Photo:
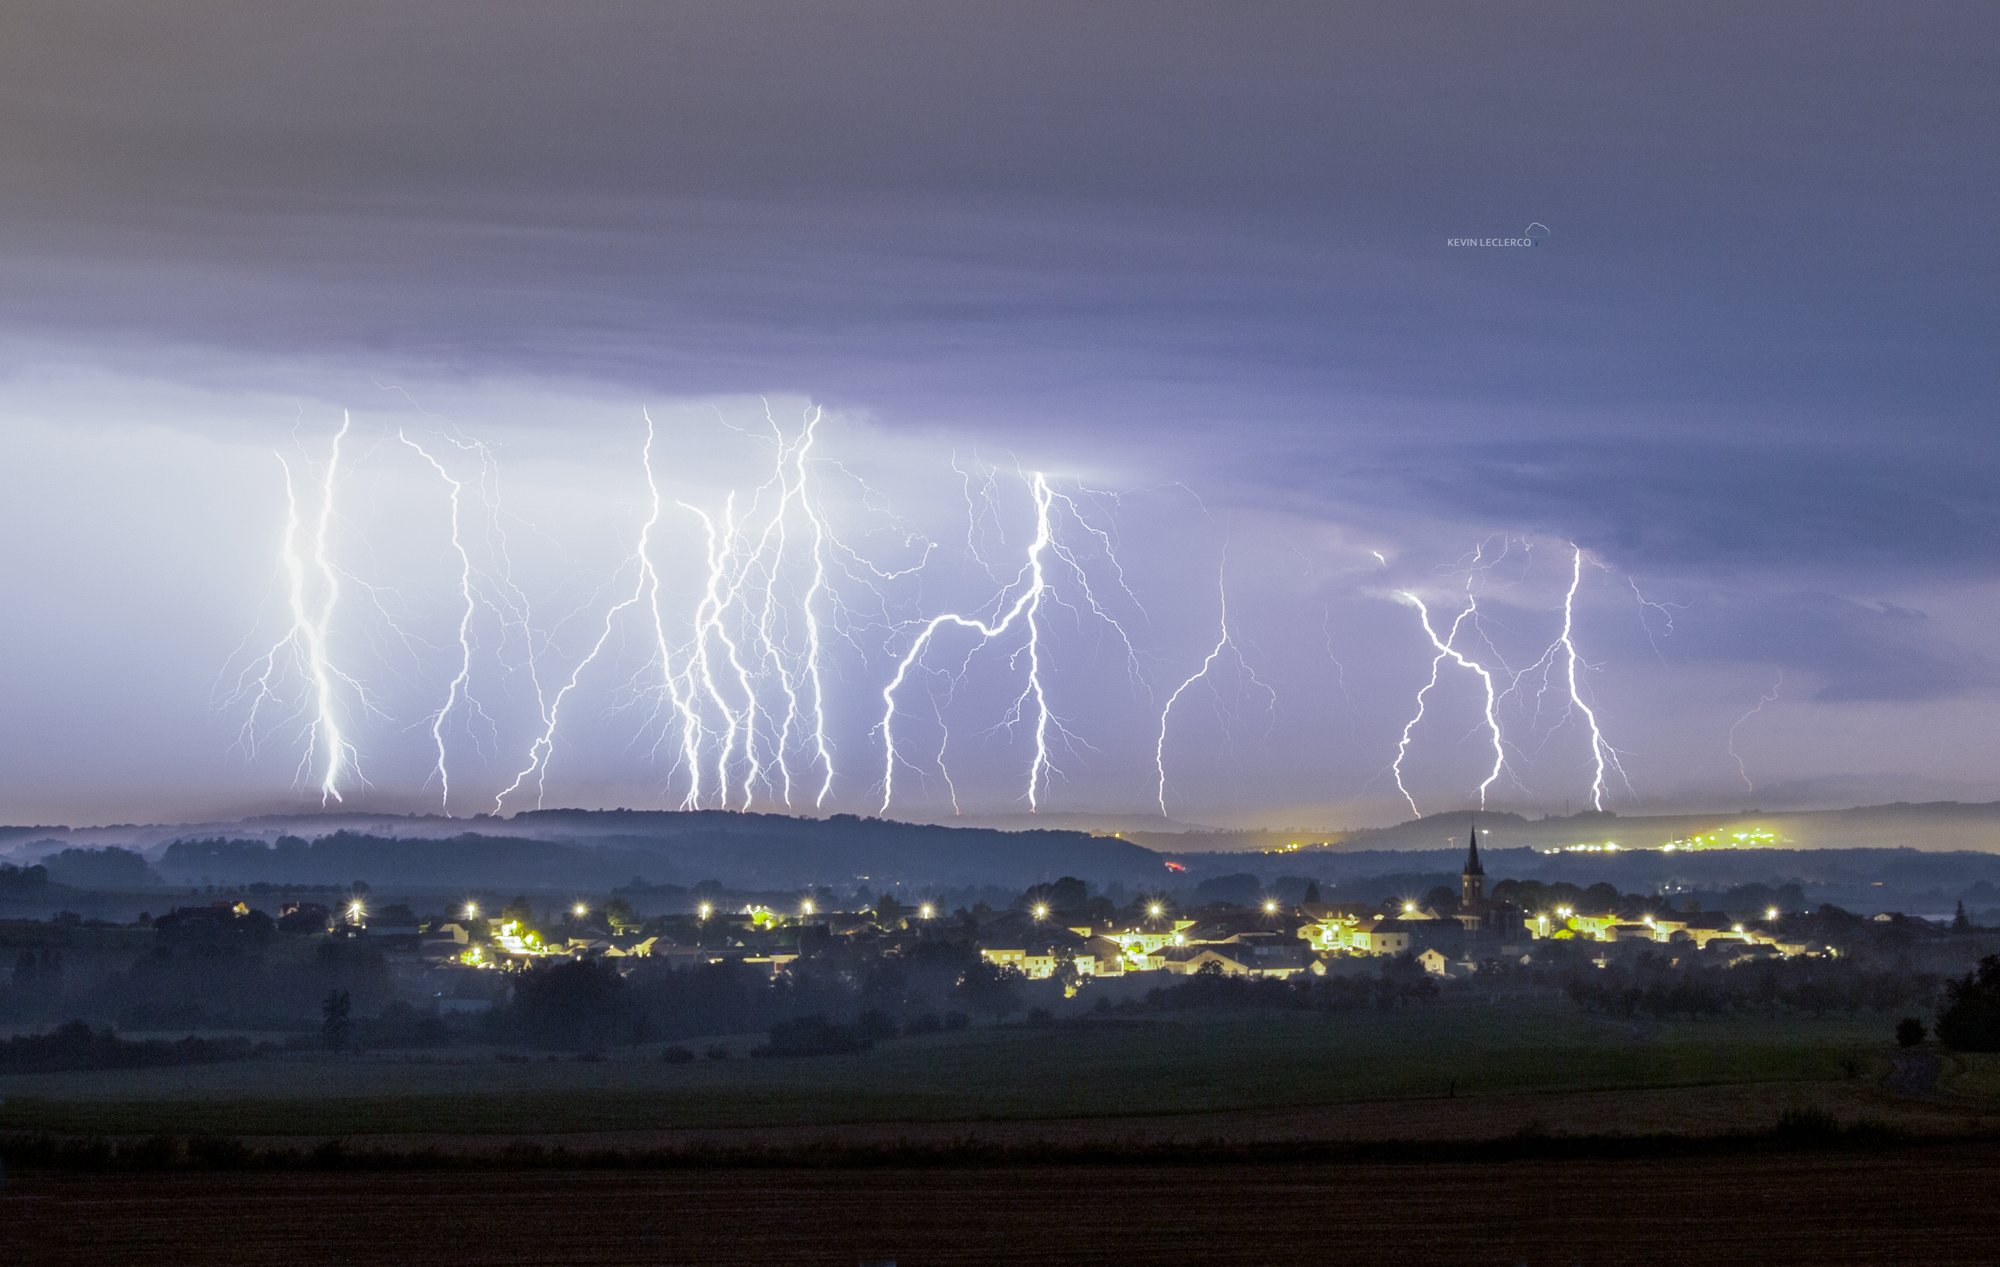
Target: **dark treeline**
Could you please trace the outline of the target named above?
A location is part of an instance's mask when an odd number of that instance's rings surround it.
[[[1586,1010],[1624,1017],[1640,1015],[1658,1019],[1717,1017],[1752,1012],[1823,1016],[1829,1013],[1883,1012],[1907,1008],[1930,1008],[1935,1004],[1943,980],[1934,973],[1868,966],[1849,959],[1802,958],[1761,962],[1731,967],[1672,961],[1665,956],[1642,955],[1627,963],[1574,970],[1561,985],[1566,996]]]
[[[242,1037],[124,1040],[108,1029],[95,1030],[81,1020],[63,1024],[47,1034],[14,1036],[0,1043],[0,1072],[13,1073],[151,1068],[241,1060],[273,1050],[268,1044],[256,1044]]]

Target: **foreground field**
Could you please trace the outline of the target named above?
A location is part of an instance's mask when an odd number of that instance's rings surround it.
[[[86,1265],[154,1258],[185,1264],[402,1264],[440,1259],[459,1264],[843,1264],[957,1265],[1123,1261],[1199,1264],[1308,1264],[1353,1254],[1393,1263],[1562,1264],[1624,1261],[1639,1253],[1655,1261],[1751,1264],[1985,1264],[2000,1260],[2000,1227],[1982,1196],[2000,1184],[2000,1145],[1957,1143],[1866,1154],[1848,1152],[1628,1161],[1526,1161],[1498,1164],[1025,1166],[1000,1168],[331,1174],[29,1175],[0,1196],[0,1251],[11,1261]]]
[[[1587,1017],[1564,1005],[1520,1010],[1467,1005],[1396,1015],[1286,1013],[1003,1027],[891,1042],[862,1055],[786,1061],[729,1060],[669,1066],[649,1050],[600,1063],[503,1061],[488,1053],[409,1057],[328,1057],[130,1072],[18,1076],[0,1080],[0,1130],[116,1134],[201,1131],[246,1135],[434,1136],[729,1133],[1033,1122],[1143,1122],[1154,1119],[1283,1120],[1364,1104],[1455,1102],[1443,1134],[1464,1130],[1467,1102],[1513,1102],[1499,1129],[1523,1126],[1521,1096],[1565,1097],[1565,1118],[1608,1091],[1710,1089],[1701,1129],[1768,1125],[1767,1104],[1806,1088],[1866,1087],[1885,1065],[1884,1024],[1878,1019],[1629,1025]],[[1538,1119],[1553,1130],[1661,1129],[1596,1120],[1612,1105],[1602,1095],[1586,1121]],[[1720,1088],[1749,1088],[1741,1109]],[[1672,1096],[1656,1115],[1670,1123],[1676,1109]]]

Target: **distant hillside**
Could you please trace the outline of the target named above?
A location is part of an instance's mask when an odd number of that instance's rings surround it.
[[[815,820],[765,814],[561,810],[525,813],[508,820],[475,820],[446,835],[436,819],[393,821],[377,817],[309,838],[262,821],[217,833],[179,836],[158,849],[156,869],[176,884],[352,883],[413,888],[456,886],[601,889],[638,879],[654,884],[689,884],[710,879],[751,890],[859,884],[992,885],[1016,888],[1070,874],[1099,883],[1152,883],[1166,873],[1159,857],[1129,842],[1072,832],[1004,832],[907,824],[846,816]]]
[[[1654,849],[1675,841],[1714,835],[1726,840],[1739,832],[1771,835],[1773,843],[1799,848],[1899,848],[2000,852],[2000,802],[1978,803],[1940,802],[1919,804],[1901,803],[1836,810],[1627,816],[1595,812],[1533,820],[1513,813],[1458,811],[1434,815],[1384,828],[1293,833],[1251,832],[1131,833],[1128,838],[1167,855],[1284,848],[1297,841],[1306,852],[1325,841],[1338,851],[1462,848],[1471,822],[1476,818],[1483,842],[1498,847],[1560,848],[1573,845],[1615,843],[1622,848]]]

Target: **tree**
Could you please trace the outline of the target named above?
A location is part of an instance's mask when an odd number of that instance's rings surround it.
[[[352,1004],[349,992],[336,989],[328,993],[322,1005],[322,1042],[327,1049],[337,1051],[345,1050],[349,1044],[351,1031],[351,1012]]]
[[[1962,899],[1957,902],[1955,912],[1951,924],[1952,932],[1965,932],[1971,929],[1971,923]]]
[[[893,926],[904,914],[903,904],[890,892],[884,891],[873,903],[876,923],[885,928]]]
[[[1309,881],[1306,887],[1303,902],[1309,905],[1316,905],[1322,902],[1321,892],[1316,881]]]
[[[1981,959],[1975,971],[1962,979],[1947,983],[1948,1004],[1937,1017],[1936,1036],[1949,1048],[1967,1051],[2000,1051],[2000,955],[1990,955]]]
[[[1898,1022],[1895,1033],[1899,1045],[1904,1048],[1912,1048],[1922,1044],[1928,1032],[1922,1021],[1915,1017],[1906,1017]]]
[[[639,927],[639,923],[629,902],[619,897],[612,897],[603,908],[603,914],[613,934],[621,935]]]

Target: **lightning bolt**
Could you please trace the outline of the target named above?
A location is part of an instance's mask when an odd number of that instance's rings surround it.
[[[1574,638],[1574,602],[1580,587],[1585,552],[1571,542],[1573,555],[1571,580],[1564,597],[1562,630],[1540,659],[1519,677],[1542,669],[1545,689],[1549,675],[1558,657],[1564,664],[1568,706],[1572,715],[1581,713],[1590,740],[1593,769],[1591,791],[1593,809],[1602,812],[1608,773],[1614,770],[1630,786],[1617,753],[1605,739],[1596,714],[1584,697],[1579,676],[1579,667],[1585,667]]]
[[[1055,490],[1042,472],[1023,475],[1031,493],[1035,528],[1020,569],[1004,585],[988,618],[959,612],[940,613],[914,626],[918,630],[879,694],[884,708],[875,729],[883,742],[883,794],[878,812],[886,813],[893,801],[897,766],[903,762],[896,740],[897,695],[944,629],[966,630],[977,637],[958,673],[947,675],[956,682],[979,650],[1018,631],[1021,641],[1008,658],[1009,665],[1022,672],[1022,685],[997,727],[1011,732],[1027,723],[1032,743],[1023,796],[1031,812],[1037,812],[1050,782],[1060,773],[1051,756],[1054,742],[1087,747],[1063,724],[1050,705],[1045,678],[1043,613],[1045,603],[1068,606],[1053,587],[1051,559],[1076,581],[1083,608],[1112,628],[1123,641],[1129,666],[1136,666],[1136,652],[1125,628],[1098,599],[1082,558],[1058,537],[1055,526],[1058,506],[1068,513],[1106,556],[1117,584],[1129,596],[1107,532],[1088,521],[1073,497]],[[949,737],[947,733],[938,751],[939,769]]]
[[[477,607],[474,585],[474,567],[461,533],[461,515],[464,484],[422,446],[399,431],[399,439],[428,463],[449,488],[450,543],[460,562],[459,586],[461,609],[456,634],[460,654],[458,668],[448,687],[445,701],[431,717],[431,732],[436,755],[435,772],[440,784],[440,810],[448,816],[450,812],[450,784],[444,728],[451,714],[468,690],[473,654],[471,630]]]
[[[350,777],[360,782],[358,751],[344,732],[340,692],[351,692],[364,710],[372,711],[372,703],[359,682],[334,666],[329,650],[329,631],[339,602],[341,573],[332,561],[331,536],[342,445],[350,430],[351,420],[346,413],[330,444],[311,536],[310,563],[299,547],[303,526],[293,469],[281,453],[275,455],[284,477],[287,510],[279,550],[290,620],[286,633],[243,673],[234,699],[249,693],[252,701],[240,737],[247,751],[254,751],[257,722],[264,706],[282,700],[278,684],[288,664],[305,678],[307,701],[295,715],[311,714],[306,726],[307,743],[298,768],[301,783],[315,764],[319,765],[318,788],[322,805],[342,801],[341,784]],[[311,602],[309,572],[318,576],[318,604]]]
[[[1398,787],[1410,805],[1413,815],[1421,816],[1416,801],[1403,780],[1402,769],[1415,729],[1425,715],[1427,696],[1438,684],[1443,663],[1448,659],[1477,676],[1483,688],[1483,716],[1494,754],[1494,762],[1487,776],[1477,787],[1481,808],[1485,807],[1491,785],[1499,779],[1505,768],[1505,752],[1496,711],[1498,695],[1493,674],[1483,665],[1460,652],[1455,645],[1462,627],[1469,620],[1476,620],[1477,598],[1468,598],[1467,606],[1454,618],[1446,636],[1441,638],[1432,624],[1428,607],[1417,594],[1402,590],[1397,596],[1417,608],[1422,629],[1435,651],[1429,679],[1418,692],[1415,711],[1404,727],[1392,769]]]
[[[1754,794],[1755,784],[1747,770],[1747,765],[1736,747],[1739,729],[1752,718],[1762,712],[1764,706],[1778,700],[1783,682],[1783,672],[1780,668],[1773,686],[1748,710],[1736,719],[1729,729],[1727,747],[1728,754],[1736,763],[1747,791]]]
[[[1260,681],[1243,656],[1230,629],[1226,583],[1227,547],[1218,570],[1217,584],[1219,605],[1218,638],[1197,669],[1177,686],[1161,708],[1155,748],[1155,762],[1157,777],[1157,800],[1162,817],[1168,815],[1167,798],[1168,780],[1165,757],[1169,718],[1175,705],[1184,693],[1204,678],[1226,652],[1234,657],[1240,671],[1268,693],[1271,689]]]
[[[495,797],[494,813],[503,813],[505,802],[531,778],[535,780],[537,808],[541,806],[545,790],[547,767],[554,753],[563,704],[577,687],[587,669],[602,654],[616,628],[620,615],[652,595],[656,600],[660,582],[651,558],[651,537],[662,515],[662,500],[651,459],[656,436],[652,418],[643,412],[647,434],[642,450],[642,466],[650,499],[648,515],[641,527],[633,554],[626,560],[636,574],[632,591],[606,609],[599,634],[589,651],[575,663],[568,678],[549,701],[541,730],[531,744],[528,762]],[[663,635],[659,646],[663,653],[665,644]]]

